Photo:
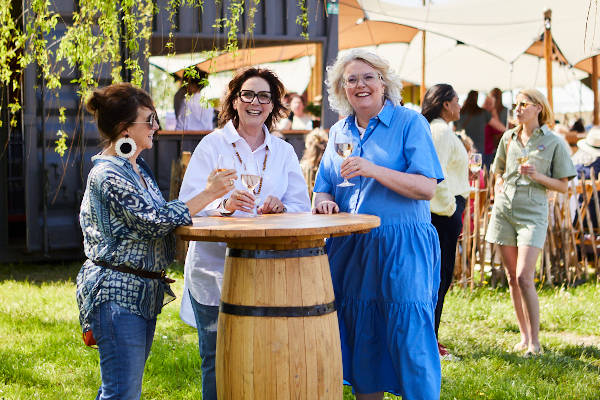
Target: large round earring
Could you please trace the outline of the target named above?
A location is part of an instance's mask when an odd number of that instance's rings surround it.
[[[117,154],[121,157],[129,159],[133,156],[137,149],[137,145],[136,145],[135,141],[126,134],[125,136],[117,140],[115,144],[115,150]]]

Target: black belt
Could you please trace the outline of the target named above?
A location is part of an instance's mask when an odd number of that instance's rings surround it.
[[[164,269],[158,272],[154,272],[137,269],[132,268],[122,265],[112,265],[103,261],[94,261],[94,264],[105,268],[117,271],[124,273],[128,273],[145,278],[154,279],[159,279],[167,283],[174,283],[175,280],[168,278]]]
[[[336,311],[335,302],[310,306],[286,306],[282,307],[276,306],[257,306],[237,305],[228,303],[221,301],[220,310],[221,313],[240,316],[265,317],[305,317],[325,315]]]

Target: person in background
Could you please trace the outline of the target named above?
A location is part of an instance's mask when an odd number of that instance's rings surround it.
[[[585,138],[577,142],[578,151],[571,157],[576,169],[578,178],[590,179],[592,168],[594,171],[594,178],[598,181],[600,177],[600,126],[593,126],[587,134]],[[596,212],[595,204],[592,200],[588,206],[588,210],[593,228],[599,228],[598,219]],[[584,229],[588,227],[587,219],[583,219]],[[581,195],[578,201],[582,204],[583,198]],[[573,223],[578,227],[578,220]]]
[[[309,130],[313,129],[312,119],[313,120],[311,115],[305,112],[305,101],[303,97],[296,93],[290,93],[290,107],[291,113],[286,120],[282,120],[282,125],[278,127],[281,130],[285,130],[289,129],[296,130]]]
[[[477,103],[478,99],[478,92],[472,89],[468,94],[461,108],[461,112],[460,119],[455,122],[456,130],[465,130],[466,134],[472,139],[476,148],[480,150],[484,149],[485,137],[485,127],[491,118],[491,114],[486,110],[479,107]]]
[[[194,71],[185,71],[182,86],[180,89],[184,91],[184,100],[181,102],[181,94],[179,90],[175,96],[174,101],[179,103],[175,104],[176,124],[176,130],[212,130],[213,126],[214,110],[202,96],[201,91],[206,86],[208,74],[196,67]]]
[[[239,179],[224,197],[205,206],[202,210],[202,215],[247,215],[255,206],[255,200],[259,199],[258,214],[273,214],[289,212],[305,212],[311,210],[308,194],[296,153],[290,144],[271,135],[269,131],[285,113],[281,100],[284,90],[283,85],[271,70],[259,68],[249,68],[239,71],[229,83],[222,102],[222,108],[219,117],[219,128],[205,137],[194,150],[182,183],[179,197],[183,202],[194,196],[204,185],[211,171],[219,166],[219,159],[231,161],[240,172],[244,170],[244,165],[255,165],[261,178],[257,187],[250,192]],[[198,330],[199,350],[202,361],[202,399],[207,400],[216,400],[215,361],[217,326],[225,259],[226,243],[220,243],[191,241],[189,245],[184,270],[184,300],[181,307],[181,316],[184,321],[194,320]],[[191,301],[192,317],[186,314],[188,309],[185,301]]]
[[[86,107],[95,117],[103,143],[102,152],[92,158],[94,165],[89,174],[79,216],[87,260],[83,265],[77,277],[77,299],[82,329],[86,337],[92,336],[98,346],[102,384],[98,391],[97,399],[139,399],[141,394],[143,371],[152,345],[157,316],[165,304],[175,298],[169,284],[174,282],[165,276],[164,271],[173,260],[175,240],[172,231],[178,226],[191,224],[191,216],[230,190],[236,171],[211,172],[204,185],[184,203],[178,200],[165,202],[151,171],[139,155],[144,150],[152,148],[152,139],[159,126],[152,100],[146,92],[127,83],[119,83],[95,90],[87,102]]]
[[[320,128],[316,128],[306,135],[305,142],[305,149],[300,164],[309,192],[309,198],[312,198],[313,189],[316,175],[319,165],[328,142],[328,132]]]
[[[534,278],[537,260],[545,241],[548,222],[547,190],[553,190],[563,193],[567,191],[568,180],[574,177],[576,172],[567,150],[557,135],[552,133],[547,124],[553,122],[553,115],[547,100],[537,89],[524,89],[517,95],[515,113],[518,124],[515,128],[508,130],[501,138],[492,169],[496,176],[494,204],[486,236],[486,241],[498,244],[508,278],[511,297],[515,310],[522,340],[514,347],[514,351],[526,351],[526,355],[534,355],[540,353],[541,349],[539,339],[539,304],[534,282]]]
[[[331,127],[327,146],[318,170],[314,191],[314,213],[327,214],[340,212],[373,214],[381,218],[381,226],[365,233],[327,239],[326,247],[330,264],[340,329],[344,380],[352,385],[358,400],[382,399],[385,391],[401,395],[406,399],[438,399],[440,395],[441,371],[434,325],[434,316],[440,277],[440,256],[438,235],[431,222],[429,200],[434,196],[436,185],[443,177],[426,118],[400,105],[401,93],[400,77],[393,73],[388,62],[377,55],[364,50],[355,49],[338,56],[333,66],[329,66],[327,81],[329,101],[334,111],[346,116]],[[345,160],[337,153],[335,144],[338,136],[353,143],[352,153]],[[340,187],[345,177],[355,186]]]
[[[502,91],[494,87],[486,97],[482,108],[490,113],[491,117],[484,129],[484,151],[482,155],[483,164],[489,168],[494,159],[496,151],[499,141],[506,129],[508,110],[502,103]]]
[[[464,145],[454,132],[450,123],[459,119],[460,113],[460,106],[458,102],[458,97],[452,86],[447,84],[437,84],[428,89],[425,95],[422,106],[422,114],[430,124],[432,137],[445,179],[437,185],[434,197],[430,200],[431,221],[438,233],[441,251],[440,283],[435,311],[435,333],[438,340],[438,350],[441,358],[449,360],[455,359],[439,341],[439,327],[445,296],[452,282],[454,272],[457,241],[462,229],[462,218],[466,202],[470,192],[468,177],[468,156]]]

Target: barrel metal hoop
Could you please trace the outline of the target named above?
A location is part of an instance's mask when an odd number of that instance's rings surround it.
[[[320,247],[304,248],[298,249],[276,250],[256,250],[229,248],[226,249],[226,256],[229,257],[240,258],[263,259],[295,258],[304,257],[311,257],[325,255],[326,253],[325,247]]]
[[[221,301],[220,312],[222,313],[239,316],[264,317],[308,317],[325,315],[336,311],[335,302],[310,306],[285,307],[269,306],[257,306],[237,305],[228,303]]]

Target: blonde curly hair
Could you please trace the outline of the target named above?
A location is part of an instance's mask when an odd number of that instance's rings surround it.
[[[388,99],[395,105],[400,105],[402,98],[401,92],[402,86],[400,77],[391,69],[390,65],[386,60],[374,53],[361,49],[354,49],[347,52],[339,54],[333,65],[327,67],[327,79],[325,82],[327,86],[329,103],[331,109],[342,115],[351,115],[354,111],[348,100],[343,85],[344,80],[343,73],[346,65],[355,60],[362,61],[378,71],[381,75],[384,86],[384,96]]]

